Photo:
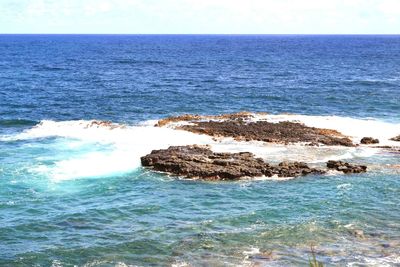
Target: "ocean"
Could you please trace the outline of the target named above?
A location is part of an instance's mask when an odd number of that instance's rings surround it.
[[[307,266],[314,250],[318,260],[329,266],[400,266],[400,152],[366,146],[350,147],[312,147],[297,145],[276,145],[257,142],[241,142],[229,139],[214,140],[206,136],[154,125],[158,119],[187,113],[207,115],[244,111],[269,113],[263,117],[270,121],[298,121],[310,126],[340,130],[357,142],[364,136],[379,138],[381,145],[396,146],[390,138],[400,134],[400,35],[88,35],[0,35],[0,266]],[[208,144],[216,151],[249,151],[271,163],[286,160],[301,160],[320,167],[330,158],[368,165],[368,173],[313,175],[289,180],[261,179],[224,182],[189,180],[153,172],[140,166],[140,158],[155,149],[188,144]],[[92,120],[107,120],[119,126],[113,129],[93,124]]]

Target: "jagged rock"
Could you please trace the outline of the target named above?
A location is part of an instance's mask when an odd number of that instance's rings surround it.
[[[277,166],[271,165],[265,162],[260,158],[256,158],[253,154],[248,152],[234,153],[216,153],[212,151],[207,147],[194,145],[188,146],[172,146],[167,149],[154,150],[148,155],[141,157],[141,162],[144,167],[151,167],[155,170],[181,176],[188,178],[197,178],[209,180],[234,180],[246,177],[276,176],[281,177],[293,177],[311,174],[321,174],[325,171],[317,169],[311,168],[306,164],[299,162],[282,162]]]
[[[395,141],[399,141],[400,143],[400,135],[395,137],[394,137],[389,140]]]
[[[354,165],[346,162],[330,160],[330,161],[327,162],[327,167],[330,169],[334,169],[338,171],[341,171],[347,174],[348,173],[359,173],[366,172],[367,168],[367,166],[361,165]]]
[[[216,137],[231,137],[239,141],[260,141],[287,144],[290,143],[298,143],[303,142],[309,145],[314,146],[321,144],[332,146],[354,146],[353,142],[347,137],[335,130],[318,128],[305,126],[304,124],[286,121],[277,123],[265,121],[255,121],[248,120],[253,117],[252,113],[244,112],[238,113],[213,116],[186,115],[171,117],[159,121],[156,125],[160,127],[172,122],[188,122],[187,125],[176,126],[176,128],[200,134],[204,134]]]
[[[349,138],[341,136],[339,132],[332,130],[309,127],[299,123],[290,122],[284,121],[286,122],[273,123],[265,121],[249,122],[237,120],[236,121],[228,120],[226,121],[201,121],[193,123],[189,125],[185,125],[178,127],[181,129],[196,133],[210,135],[216,137],[232,137],[240,141],[249,141],[253,140],[260,141],[278,143],[295,143],[304,142],[312,144],[321,144],[333,146],[339,145],[342,146],[355,146]]]
[[[371,137],[363,137],[360,142],[362,144],[378,144],[379,142],[379,140]]]

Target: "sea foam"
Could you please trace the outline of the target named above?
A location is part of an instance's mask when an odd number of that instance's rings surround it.
[[[56,181],[95,176],[105,176],[116,175],[129,172],[134,170],[140,166],[140,157],[149,153],[154,149],[166,148],[172,145],[199,144],[208,144],[213,142],[211,138],[207,136],[199,136],[189,132],[149,126],[131,126],[115,124],[106,126],[92,123],[96,121],[63,121],[59,122],[51,121],[43,121],[36,126],[12,137],[8,135],[7,140],[33,140],[53,137],[57,137],[56,141],[65,145],[65,141],[74,144],[68,152],[64,153],[64,158],[56,161],[51,165],[42,165],[36,168],[35,170],[47,175]],[[93,146],[93,151],[86,149],[80,151],[80,146],[75,144],[78,139],[81,145],[86,148],[88,144]]]
[[[174,145],[186,145],[190,144],[209,145],[215,152],[238,152],[249,151],[269,162],[276,163],[284,160],[295,161],[303,161],[311,163],[320,164],[332,159],[338,160],[345,159],[370,157],[377,153],[378,149],[367,146],[353,147],[310,147],[299,144],[291,145],[274,144],[255,141],[248,142],[236,141],[231,138],[214,138],[168,127],[153,127],[155,121],[146,121],[136,125],[129,125],[106,123],[86,120],[70,121],[57,121],[44,120],[35,126],[18,134],[0,137],[2,141],[28,140],[34,142],[39,142],[44,138],[56,138],[52,147],[66,146],[70,149],[57,151],[57,158],[52,158],[52,154],[43,157],[49,160],[53,159],[53,164],[39,164],[33,169],[57,181],[87,177],[110,176],[132,172],[140,166],[140,157],[149,153],[155,149],[162,149]],[[371,136],[380,139],[381,144],[389,145],[396,144],[388,139],[399,134],[400,130],[400,124],[391,123],[374,120],[365,120],[333,116],[277,115],[255,115],[254,120],[265,119],[272,122],[287,121],[296,121],[314,127],[334,129],[350,136],[356,144],[363,136]]]

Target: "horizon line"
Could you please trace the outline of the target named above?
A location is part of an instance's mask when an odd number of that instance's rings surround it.
[[[389,36],[400,35],[400,33],[0,33],[0,35],[193,35],[212,35],[219,36],[217,35],[232,36],[263,36],[261,35],[268,36],[305,36],[309,35],[316,36],[320,35],[323,36],[348,36],[352,35],[367,36],[374,36],[378,35],[385,36]]]

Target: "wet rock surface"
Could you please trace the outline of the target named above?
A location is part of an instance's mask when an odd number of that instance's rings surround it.
[[[157,122],[155,126],[157,127],[161,127],[174,122],[190,122],[204,120],[241,120],[250,118],[254,116],[253,113],[252,113],[244,111],[242,112],[228,114],[216,115],[205,115],[189,114],[185,114],[177,116],[169,117],[162,119]],[[265,115],[267,113],[255,113],[258,114],[263,114]]]
[[[392,138],[389,140],[396,141],[400,142],[400,135],[397,136]]]
[[[370,137],[363,137],[360,142],[362,144],[377,144],[379,143],[379,139],[377,139]]]
[[[122,125],[108,121],[106,121],[94,120],[87,124],[85,128],[93,128],[91,127],[100,128],[107,128],[111,130],[119,128],[121,129],[126,128],[124,125]]]
[[[272,123],[265,121],[250,122],[240,121],[207,121],[205,122],[200,122],[190,125],[185,125],[178,128],[200,134],[205,134],[213,136],[233,137],[237,140],[252,141],[250,140],[278,143],[294,143],[305,142],[311,144],[321,144],[333,146],[345,146],[349,147],[354,145],[350,139],[345,137],[339,137],[339,132],[335,137],[332,133],[336,131],[309,127],[299,123],[287,122]]]
[[[144,167],[150,167],[154,170],[164,172],[189,178],[197,178],[209,180],[236,180],[245,177],[258,177],[265,176],[270,177],[274,176],[283,177],[294,177],[311,174],[322,174],[326,172],[318,169],[310,168],[307,164],[300,162],[283,162],[276,166],[265,162],[260,158],[256,158],[253,154],[248,152],[234,153],[216,153],[211,151],[208,147],[193,145],[187,146],[172,146],[167,149],[154,150],[148,155],[141,157],[141,162]]]
[[[353,142],[347,137],[335,130],[310,127],[300,123],[286,121],[282,122],[274,123],[266,121],[253,121],[247,120],[253,116],[251,113],[242,112],[244,113],[229,114],[216,116],[185,115],[176,117],[172,117],[159,121],[155,126],[163,126],[171,122],[188,122],[190,124],[178,126],[176,128],[199,134],[204,134],[216,137],[231,137],[240,141],[260,141],[286,144],[303,142],[315,146],[320,144],[332,146],[344,146],[349,147],[354,146]]]
[[[338,171],[341,171],[347,174],[348,173],[359,173],[366,172],[367,170],[367,166],[362,165],[358,165],[347,163],[348,162],[330,160],[330,161],[327,162],[327,167],[330,169],[334,169]]]

